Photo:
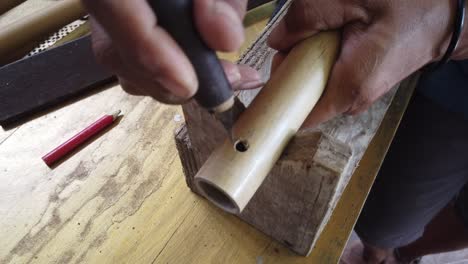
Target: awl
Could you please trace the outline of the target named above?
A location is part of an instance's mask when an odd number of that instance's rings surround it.
[[[195,27],[193,16],[193,0],[149,0],[148,2],[157,15],[158,25],[164,28],[174,39],[179,45],[185,53],[194,67],[199,83],[199,88],[194,97],[198,103],[216,116],[224,126],[231,138],[231,130],[236,117],[233,108],[235,101],[234,93],[228,80],[221,64],[214,51],[206,45]]]

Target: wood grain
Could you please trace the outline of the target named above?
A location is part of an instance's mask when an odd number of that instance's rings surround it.
[[[336,263],[367,194],[376,172],[400,119],[411,91],[403,89],[397,94],[380,129],[343,194],[346,199],[341,199],[316,244],[316,248],[308,258],[300,257],[239,219],[223,212],[189,191],[186,185],[173,140],[173,129],[181,125],[181,110],[177,107],[169,107],[144,98],[126,95],[119,86],[115,87],[50,113],[11,130],[6,131],[0,128],[0,173],[2,180],[0,184],[0,236],[0,263],[218,263]],[[103,114],[116,109],[122,109],[125,115],[117,126],[52,171],[39,159],[43,154]],[[38,0],[28,0],[20,11],[13,10],[7,14],[9,18],[18,18],[56,1]],[[260,33],[258,23],[254,32]]]

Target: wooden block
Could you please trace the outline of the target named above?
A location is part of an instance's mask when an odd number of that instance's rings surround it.
[[[335,192],[340,176],[344,170],[351,156],[351,149],[342,143],[334,141],[320,132],[301,132],[290,143],[273,169],[241,215],[240,218],[249,223],[261,231],[274,238],[299,254],[307,255],[311,246],[315,241],[318,228],[328,209],[330,199]],[[183,166],[187,184],[194,192],[200,194],[193,182],[194,177],[209,155],[204,156],[199,150],[200,145],[193,144],[188,134],[188,126],[183,126],[176,132],[176,144]],[[216,143],[210,146],[215,148]],[[203,146],[208,147],[209,143]]]
[[[0,68],[0,125],[4,126],[10,124],[37,112],[62,102],[73,97],[88,91],[103,84],[114,80],[113,75],[95,62],[91,46],[90,37],[88,36],[58,47]]]
[[[308,255],[319,237],[358,164],[376,132],[393,98],[397,88],[389,92],[362,114],[355,116],[340,116],[321,125],[313,131],[303,131],[292,140],[290,144],[244,211],[239,217],[288,247],[299,255]],[[193,185],[193,177],[211,153],[223,140],[225,136],[222,126],[212,117],[192,102],[183,107],[187,128],[179,129],[176,140],[188,185],[197,193]],[[290,1],[285,7],[267,27],[254,44],[248,49],[239,62],[256,68],[268,79],[271,59],[275,52],[268,47],[266,43],[269,34],[274,26],[285,13]],[[258,91],[243,91],[238,96],[247,107]]]
[[[320,225],[328,210],[330,200],[335,193],[339,180],[349,161],[352,153],[350,147],[327,136],[320,132],[301,132],[289,144],[264,182],[240,216],[244,220],[299,254],[307,255],[318,236]]]

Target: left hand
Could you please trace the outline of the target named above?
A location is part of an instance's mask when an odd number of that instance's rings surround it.
[[[280,63],[285,54],[299,42],[304,39],[315,35],[322,31],[340,30],[342,38],[339,56],[333,68],[324,94],[304,124],[304,127],[313,127],[340,114],[357,114],[362,112],[403,79],[427,64],[441,59],[446,50],[452,33],[457,1],[422,0],[294,0],[284,18],[270,35],[269,45],[280,51],[274,61],[276,65]],[[461,42],[453,58],[467,58],[468,34],[463,34]]]

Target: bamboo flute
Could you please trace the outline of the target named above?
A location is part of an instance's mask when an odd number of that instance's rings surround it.
[[[0,15],[19,5],[25,1],[26,0],[4,0],[0,1]]]
[[[195,177],[195,185],[206,198],[225,211],[235,214],[240,214],[253,196],[280,156],[290,140],[297,132],[321,96],[326,86],[331,69],[336,59],[339,42],[339,35],[335,32],[326,32],[302,41],[293,49],[274,73],[269,81],[234,125],[233,132],[234,138],[238,141],[233,145],[228,139],[212,153]]]
[[[86,14],[84,8],[79,0],[63,0],[52,6],[39,11],[28,17],[13,23],[1,29],[0,30],[0,58],[6,57],[17,50],[43,37],[78,19]]]

